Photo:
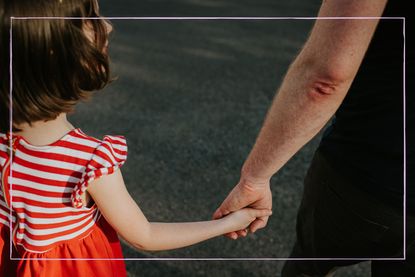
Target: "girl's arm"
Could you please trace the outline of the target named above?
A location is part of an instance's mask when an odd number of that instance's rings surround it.
[[[254,220],[258,217],[271,215],[271,211],[265,210],[244,209],[217,220],[181,223],[150,223],[141,211],[126,189],[120,170],[118,170],[110,175],[101,177],[90,184],[88,190],[102,214],[119,235],[136,248],[144,250],[165,250],[178,248],[188,246],[229,232],[246,228]]]

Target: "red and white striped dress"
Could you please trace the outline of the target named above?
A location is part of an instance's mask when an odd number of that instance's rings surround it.
[[[0,251],[1,255],[0,276],[126,276],[125,267],[123,260],[110,260],[114,258],[123,258],[117,234],[105,220],[96,206],[88,207],[83,206],[81,198],[89,183],[100,176],[113,173],[125,162],[127,153],[126,140],[120,136],[105,136],[103,140],[98,140],[85,134],[79,129],[74,129],[59,140],[46,146],[33,146],[22,137],[0,134],[0,156],[1,182],[2,189],[0,193]],[[99,260],[75,260],[73,259],[101,259]],[[19,260],[10,259],[11,255]],[[12,142],[12,151],[10,151],[10,142]]]

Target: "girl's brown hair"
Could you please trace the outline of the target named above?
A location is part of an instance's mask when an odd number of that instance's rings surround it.
[[[108,38],[107,26],[103,19],[14,19],[12,23],[12,72],[13,128],[17,125],[23,123],[29,123],[41,120],[45,121],[55,119],[60,113],[72,111],[77,102],[88,97],[89,92],[101,89],[110,81],[109,59],[105,49]],[[9,128],[9,110],[10,106],[9,91],[10,86],[9,77],[9,64],[10,60],[9,47],[10,17],[99,17],[96,0],[0,0],[0,132],[5,133]],[[93,41],[85,35],[85,30],[92,27],[95,37]]]

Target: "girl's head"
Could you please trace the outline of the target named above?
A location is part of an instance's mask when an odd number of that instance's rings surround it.
[[[55,119],[58,115],[64,112],[70,112],[78,101],[87,98],[89,92],[103,88],[110,81],[109,61],[106,49],[110,26],[104,19],[13,19],[12,24],[12,44],[13,126],[21,124]],[[0,132],[6,132],[9,128],[9,85],[10,59],[9,50],[11,17],[99,17],[98,6],[96,0],[0,0]]]

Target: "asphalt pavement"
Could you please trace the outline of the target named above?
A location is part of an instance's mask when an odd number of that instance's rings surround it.
[[[86,133],[100,137],[105,134],[119,134],[127,137],[129,149],[128,160],[122,170],[129,191],[150,221],[192,221],[207,220],[237,182],[241,165],[251,149],[268,108],[289,65],[303,44],[313,24],[313,20],[280,19],[275,20],[113,20],[114,30],[110,42],[110,53],[116,80],[102,92],[97,93],[91,102],[79,105],[71,120]],[[130,276],[279,276],[283,262],[266,260],[246,261],[232,261],[180,260],[198,258],[287,258],[294,240],[296,212],[300,203],[303,179],[319,139],[318,135],[289,161],[272,180],[273,202],[273,214],[267,228],[238,241],[232,241],[222,237],[180,250],[156,252],[139,252],[123,244],[125,258],[173,258],[178,260],[134,260],[125,262]],[[301,1],[249,0],[182,0],[178,1],[158,0],[132,0],[114,1],[102,0],[100,4],[102,13],[107,16],[283,16],[316,16],[320,2],[316,0]],[[369,276],[368,263],[339,271],[337,277]]]

